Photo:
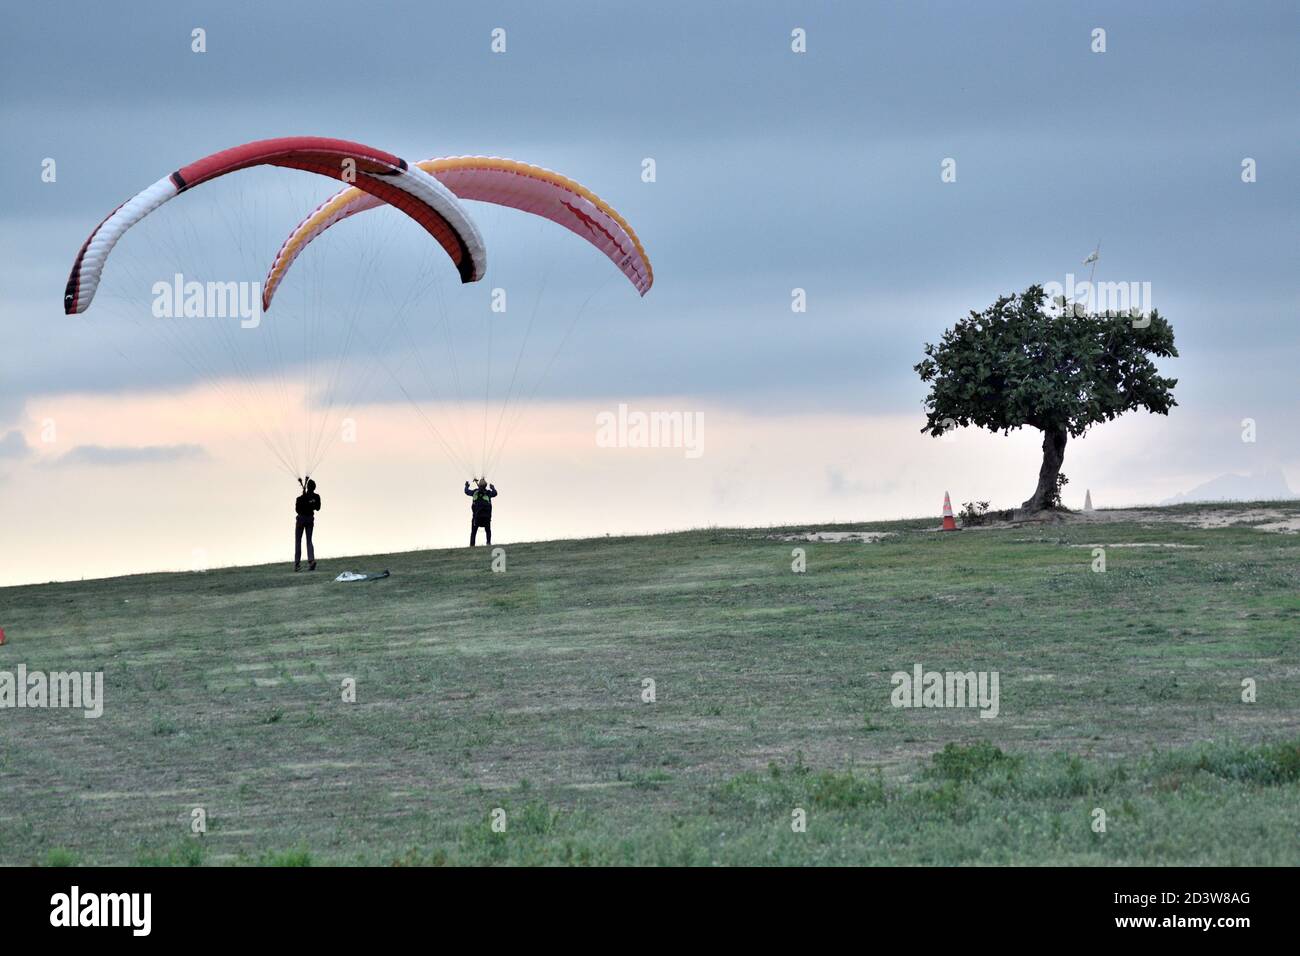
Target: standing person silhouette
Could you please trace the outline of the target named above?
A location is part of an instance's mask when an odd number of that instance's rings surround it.
[[[472,498],[472,519],[470,541],[470,546],[475,547],[477,532],[480,527],[485,530],[486,545],[491,546],[491,532],[492,498],[496,497],[498,493],[494,485],[490,485],[485,478],[478,478],[475,486],[472,490],[470,481],[465,482],[464,493]]]
[[[300,484],[303,488],[303,494],[297,497],[295,504],[296,519],[295,528],[294,572],[301,571],[301,558],[302,540],[305,532],[308,562],[308,572],[317,570],[314,553],[313,534],[315,513],[322,509],[321,497],[315,493],[316,485],[315,481],[308,478],[304,483],[300,478]]]

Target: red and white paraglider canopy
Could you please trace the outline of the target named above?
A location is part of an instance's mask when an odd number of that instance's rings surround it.
[[[495,157],[472,156],[437,158],[418,162],[415,166],[433,176],[459,198],[492,203],[546,218],[587,240],[615,264],[641,295],[645,295],[655,279],[649,259],[635,232],[621,215],[592,191],[565,176],[531,164]],[[263,285],[263,308],[268,310],[276,290],[297,256],[315,239],[338,222],[381,204],[380,200],[355,187],[342,190],[316,208],[287,237],[271,265]]]
[[[83,244],[71,271],[64,294],[65,314],[83,313],[91,303],[110,252],[125,231],[181,192],[229,173],[259,165],[270,165],[303,170],[348,183],[377,202],[390,204],[410,216],[441,244],[455,265],[463,282],[478,281],[486,270],[486,253],[480,233],[454,194],[431,175],[392,154],[358,143],[322,137],[286,137],[249,143],[218,152],[179,169],[138,193],[106,217]]]

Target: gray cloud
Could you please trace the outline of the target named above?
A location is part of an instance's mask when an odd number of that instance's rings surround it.
[[[1163,505],[1205,501],[1224,501],[1290,500],[1298,497],[1290,487],[1285,473],[1279,468],[1270,468],[1256,472],[1245,474],[1230,473],[1222,475],[1160,502]]]
[[[1244,17],[1206,1],[1161,14],[1106,0],[1078,10],[1014,0],[983,10],[949,0],[897,6],[744,4],[744,13],[678,0],[638,8],[572,0],[582,31],[534,4],[505,0],[493,7],[510,36],[507,55],[487,53],[489,22],[474,7],[399,3],[390,23],[340,30],[351,8],[336,0],[304,0],[191,13],[163,0],[139,0],[132,16],[88,2],[66,23],[40,5],[17,5],[0,40],[0,124],[0,275],[9,363],[0,408],[47,394],[177,390],[234,365],[219,340],[190,335],[181,359],[148,321],[129,321],[121,302],[146,300],[148,283],[176,270],[259,280],[285,229],[335,187],[297,173],[249,174],[191,192],[117,250],[94,310],[78,320],[61,316],[62,282],[84,235],[116,204],[167,171],[223,146],[291,131],[340,135],[384,146],[408,157],[496,152],[549,166],[586,182],[635,223],[656,267],[657,287],[642,301],[612,282],[535,395],[540,398],[681,394],[727,399],[754,410],[826,409],[917,413],[923,389],[911,370],[922,346],[967,312],[1036,281],[1061,280],[1102,239],[1099,279],[1149,280],[1179,339],[1177,422],[1271,414],[1294,448],[1300,409],[1290,372],[1300,342],[1290,267],[1298,154],[1291,134],[1294,12],[1290,3],[1262,0]],[[526,303],[544,279],[543,313],[520,375],[537,379],[580,300],[611,271],[574,237],[475,205],[492,262],[486,285],[509,284],[513,302]],[[466,364],[435,369],[441,383],[462,375],[469,396],[485,391],[482,290],[450,287],[446,300]],[[426,310],[411,318],[412,337],[371,335],[351,347],[386,354],[416,398],[429,395],[407,355],[413,345],[438,364],[442,337]],[[386,308],[365,286],[367,273],[402,279],[401,253],[430,255],[414,231],[399,221],[384,269],[341,268],[334,302]],[[277,309],[285,343],[303,340],[294,303],[325,243],[300,261]],[[239,359],[256,374],[297,373],[298,349],[256,348]],[[513,356],[502,325],[493,348],[494,392],[504,388]],[[379,213],[329,237],[333,247],[382,233]],[[260,205],[266,220],[247,227],[208,196]],[[253,232],[248,269],[230,260],[229,226]],[[383,371],[361,388],[366,399],[405,401]],[[1089,53],[1088,32],[1104,21],[1111,50]],[[808,28],[809,53],[789,53],[789,29]],[[1259,182],[1242,184],[1238,164],[1248,155],[1260,163]],[[207,28],[209,53],[190,53],[189,30]],[[658,182],[639,182],[641,158],[658,160]],[[39,180],[43,157],[58,159],[57,185]],[[809,312],[790,312],[791,288],[807,289]],[[520,277],[512,265],[545,261],[552,271]],[[957,182],[939,183],[942,158],[958,161]],[[318,324],[338,332],[345,324],[328,313]],[[339,338],[318,340],[327,358]]]
[[[842,468],[835,465],[827,465],[825,469],[828,489],[829,493],[836,496],[851,495],[857,495],[863,493],[866,487],[864,482],[846,478]]]
[[[21,431],[14,429],[0,437],[0,459],[18,459],[27,457],[32,451]]]
[[[96,466],[118,466],[148,463],[168,463],[207,459],[207,452],[200,446],[193,443],[161,446],[110,446],[88,445],[77,446],[54,461],[55,466],[85,465]]]

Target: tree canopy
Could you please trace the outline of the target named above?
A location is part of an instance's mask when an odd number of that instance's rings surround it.
[[[953,428],[971,425],[1005,433],[1027,425],[1044,431],[1045,470],[1054,486],[1067,436],[1081,437],[1090,427],[1138,408],[1165,415],[1176,405],[1172,391],[1178,380],[1160,375],[1153,358],[1177,357],[1172,326],[1156,311],[1138,317],[1130,314],[1075,314],[1073,308],[1052,308],[1039,285],[1030,286],[1021,294],[1001,297],[981,313],[974,311],[945,331],[938,345],[924,345],[925,358],[914,369],[931,388],[924,402],[927,419],[921,431],[937,436]],[[1040,488],[1024,507],[1043,507],[1051,501],[1040,474]],[[1055,450],[1055,468],[1049,468],[1049,442]]]

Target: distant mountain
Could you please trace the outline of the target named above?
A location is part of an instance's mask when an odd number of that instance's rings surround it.
[[[1275,500],[1295,499],[1299,496],[1289,488],[1285,474],[1279,468],[1270,468],[1251,474],[1225,474],[1203,483],[1185,492],[1160,502],[1163,506],[1191,502]]]

